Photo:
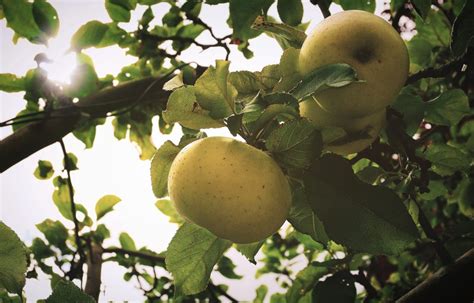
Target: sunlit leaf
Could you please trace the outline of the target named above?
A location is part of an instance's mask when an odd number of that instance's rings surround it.
[[[24,78],[20,78],[13,74],[6,73],[2,73],[1,75],[0,73],[0,89],[1,91],[10,92],[17,92],[25,90],[25,85]]]
[[[27,268],[27,255],[25,247],[15,232],[2,222],[0,220],[0,289],[4,288],[9,292],[19,294],[20,295],[25,284],[25,275]]]
[[[119,241],[121,245],[122,248],[127,250],[134,251],[136,250],[136,246],[134,241],[132,237],[127,233],[126,232],[122,232],[119,236]]]
[[[173,238],[168,247],[165,261],[167,269],[173,274],[175,289],[178,294],[183,293],[188,295],[198,293],[204,290],[207,286],[213,268],[223,254],[230,246],[231,242],[218,238],[207,230],[190,223],[184,223]]]
[[[112,211],[114,206],[122,200],[118,197],[114,195],[106,195],[99,199],[96,204],[95,209],[97,220],[101,218],[106,214],[111,211]]]
[[[316,282],[321,278],[326,275],[330,271],[325,267],[317,266],[310,264],[299,272],[298,273],[292,284],[289,288],[286,294],[286,299],[288,303],[298,303],[301,298],[308,292],[311,291]]]
[[[39,179],[42,180],[48,179],[52,177],[54,173],[54,170],[52,165],[50,161],[39,160],[38,163],[38,165],[34,172],[34,176]]]
[[[174,223],[181,224],[185,222],[185,221],[179,214],[176,210],[174,206],[172,201],[165,199],[159,199],[155,204],[155,205],[164,215],[168,216],[169,220],[169,222]]]
[[[264,243],[266,241],[262,241],[253,243],[245,244],[236,244],[235,247],[238,251],[248,259],[250,263],[256,264],[256,262],[255,257],[258,252]]]
[[[290,25],[295,26],[301,23],[303,15],[303,6],[300,0],[278,0],[277,5],[278,14],[283,22]]]
[[[7,21],[7,26],[13,29],[18,37],[23,37],[34,43],[43,43],[46,41],[42,38],[41,40],[42,32],[35,20],[33,13],[33,4],[25,0],[2,0],[2,4],[3,12]]]
[[[151,164],[151,178],[152,188],[154,193],[156,197],[161,198],[167,195],[168,174],[172,163],[174,159],[177,155],[181,149],[173,144],[171,141],[167,141],[158,149],[153,157]]]
[[[57,13],[55,9],[51,4],[44,0],[35,0],[32,7],[33,11],[33,15],[36,23],[38,25],[42,32],[49,36],[56,36],[59,29],[59,18]]]
[[[83,292],[72,282],[64,280],[60,280],[54,288],[53,292],[45,301],[45,303],[62,303],[66,302],[71,303],[95,303],[96,301],[91,297]]]

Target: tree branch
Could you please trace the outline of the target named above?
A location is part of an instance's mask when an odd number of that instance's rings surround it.
[[[97,302],[100,294],[101,279],[102,259],[102,248],[98,245],[92,242],[90,246],[90,250],[88,255],[87,266],[87,277],[85,289],[85,293],[93,297]]]
[[[37,151],[58,141],[77,127],[81,117],[87,116],[91,118],[103,117],[108,113],[122,109],[135,103],[140,92],[144,92],[157,78],[148,78],[127,82],[114,87],[110,87],[93,94],[80,100],[76,105],[57,110],[58,116],[53,119],[46,119],[26,125],[15,132],[11,135],[0,141],[0,173],[4,171]],[[161,102],[165,105],[170,93],[162,90],[162,86],[170,77],[164,77],[156,83],[156,88],[147,93],[140,102]]]
[[[155,262],[158,264],[164,264],[165,258],[165,257],[158,255],[147,253],[145,252],[128,250],[121,248],[112,247],[110,248],[105,248],[103,249],[103,253],[113,253],[123,255],[128,255],[130,256],[142,258],[150,261]]]
[[[426,69],[409,76],[405,85],[414,83],[419,80],[423,78],[440,78],[445,77],[451,72],[457,70],[462,67],[466,59],[465,55],[458,58],[458,59],[436,68],[432,67]]]
[[[331,14],[329,10],[330,2],[329,3],[324,0],[310,0],[311,3],[318,6],[320,9],[325,19],[326,18],[330,16],[331,16]]]
[[[440,302],[472,303],[474,299],[474,270],[474,248],[467,252],[452,264],[442,268],[396,301],[398,303],[442,303]]]

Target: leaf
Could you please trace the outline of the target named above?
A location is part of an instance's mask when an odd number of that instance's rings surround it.
[[[431,0],[411,0],[411,2],[413,5],[417,13],[425,20],[431,7]]]
[[[216,270],[221,273],[224,277],[231,279],[242,279],[242,276],[238,275],[234,272],[235,267],[236,267],[232,260],[225,256],[221,256],[223,257],[218,261]]]
[[[402,93],[396,99],[392,105],[393,108],[402,114],[402,118],[405,125],[407,134],[414,135],[417,131],[424,117],[425,110],[426,104],[419,96]]]
[[[442,176],[446,176],[454,174],[457,171],[466,171],[469,167],[470,161],[467,155],[460,150],[454,147],[447,145],[435,144],[437,145],[430,145],[424,154],[425,158],[432,163],[431,169],[438,174]]]
[[[307,200],[303,187],[292,187],[292,205],[287,219],[296,230],[304,234],[308,235],[314,240],[323,244],[326,244],[329,240],[323,225],[320,220],[313,211]]]
[[[433,47],[439,46],[444,48],[449,46],[451,39],[450,30],[451,30],[449,21],[446,19],[445,15],[437,11],[433,10],[429,10],[428,14],[424,20],[419,15],[415,15],[415,20],[417,32],[417,37],[426,41],[429,41]]]
[[[236,244],[235,247],[240,253],[246,257],[248,261],[254,264],[256,264],[256,262],[255,257],[258,252],[262,246],[264,244],[265,240],[261,240],[263,241],[253,243],[243,244]]]
[[[9,292],[20,295],[25,284],[25,274],[27,270],[27,255],[25,247],[17,235],[17,234],[1,221],[0,222],[0,289],[4,288]]]
[[[49,243],[50,244],[55,246],[59,248],[65,248],[67,239],[69,234],[65,226],[59,221],[54,221],[50,219],[47,219],[42,222],[36,225],[39,231],[44,234]]]
[[[2,4],[3,12],[7,21],[7,26],[14,30],[19,37],[23,37],[34,43],[42,43],[46,41],[41,38],[42,33],[35,20],[33,13],[33,4],[25,0],[2,0]]]
[[[432,61],[432,46],[430,42],[415,35],[411,40],[407,42],[407,47],[409,52],[410,64],[410,71],[413,72],[419,71],[420,69],[428,67]]]
[[[129,137],[130,141],[136,143],[137,146],[140,152],[140,160],[146,160],[151,159],[156,151],[156,149],[152,141],[151,137],[153,124],[152,123],[151,118],[145,118],[144,121],[131,121],[130,126],[130,135]]]
[[[372,13],[375,11],[376,5],[376,1],[374,0],[338,0],[334,1],[334,2],[340,5],[341,5],[344,10],[362,10],[367,11]]]
[[[256,75],[258,80],[262,85],[264,90],[271,90],[279,81],[281,77],[281,75],[280,68],[278,64],[272,64],[274,65],[269,65],[264,67],[260,72],[256,72],[255,75]]]
[[[157,198],[161,198],[167,195],[168,174],[172,163],[174,159],[177,155],[181,149],[170,141],[167,141],[158,149],[153,157],[151,164],[151,178],[152,188],[153,192]]]
[[[129,22],[131,16],[130,9],[121,4],[120,1],[112,0],[105,0],[105,6],[108,14],[113,21],[118,22]]]
[[[170,91],[172,91],[185,85],[183,81],[183,73],[180,73],[178,74],[168,81],[163,85],[163,90]]]
[[[294,280],[292,285],[288,289],[286,295],[286,299],[288,303],[297,303],[307,292],[311,291],[314,286],[318,281],[320,279],[327,274],[328,274],[329,270],[325,267],[309,264],[306,268],[302,269],[296,276]],[[319,302],[318,300],[314,302]]]
[[[171,94],[168,100],[166,111],[163,112],[163,117],[168,124],[177,122],[185,127],[198,130],[202,128],[219,128],[224,126],[223,122],[212,118],[207,110],[202,109],[197,102],[195,92],[195,88],[191,86],[187,87],[183,87],[176,90]]]
[[[252,25],[252,28],[258,30],[262,31],[266,33],[277,41],[283,50],[284,50],[290,47],[297,48],[297,49],[301,48],[303,43],[306,38],[306,34],[301,30],[297,28],[284,24],[268,21],[261,16],[256,19]]]
[[[256,296],[254,300],[253,299],[253,303],[264,303],[264,300],[268,292],[268,288],[266,285],[262,284],[256,290]]]
[[[289,167],[302,168],[306,168],[310,166],[313,159],[318,157],[322,150],[322,137],[320,132],[306,119],[293,119],[281,125],[270,134],[265,143],[266,147],[278,161]]]
[[[74,34],[71,40],[71,49],[79,51],[86,48],[97,46],[100,44],[106,33],[109,29],[108,25],[96,20],[88,22],[80,27]]]
[[[233,37],[245,41],[252,38],[257,36],[260,33],[250,28],[250,27],[254,21],[262,12],[266,12],[274,0],[257,0],[249,1],[244,5],[238,0],[229,0],[229,7],[230,19],[232,23],[233,33]]]
[[[231,242],[226,240],[220,239],[205,229],[190,223],[184,223],[177,232],[171,241],[168,247],[165,261],[167,270],[170,271],[174,279],[175,290],[177,294],[183,293],[186,295],[196,294],[206,289],[213,268],[224,252],[231,246]]]
[[[51,4],[44,0],[35,0],[32,7],[33,11],[33,15],[36,23],[38,25],[42,32],[51,37],[56,36],[58,32],[60,23],[59,22],[59,18],[57,13],[55,9]]]
[[[24,78],[20,78],[13,74],[7,73],[1,73],[0,76],[0,89],[1,91],[10,92],[16,92],[23,91],[27,88],[25,88],[25,83]]]
[[[66,302],[71,303],[95,303],[96,301],[91,297],[83,292],[72,282],[64,280],[60,280],[54,288],[53,292],[45,301],[45,303],[62,303]]]
[[[351,303],[355,302],[356,296],[356,288],[354,282],[354,280],[350,274],[343,272],[339,272],[321,282],[317,283],[313,290],[313,302],[324,303]]]
[[[426,120],[429,122],[440,125],[453,126],[457,125],[462,118],[470,114],[469,100],[463,90],[459,89],[452,89],[442,93],[440,96],[426,104]]]
[[[156,207],[165,215],[169,217],[169,222],[174,223],[176,223],[180,225],[186,221],[179,215],[179,214],[176,210],[173,204],[173,202],[167,199],[159,199],[155,204]]]
[[[410,243],[416,239],[418,235],[417,229],[400,198],[391,189],[380,186],[372,186],[362,182],[355,176],[348,160],[333,154],[326,154],[320,160],[315,161],[309,172],[304,177],[305,191],[310,205],[315,213],[321,220],[330,239],[347,246],[357,251],[378,254],[398,254]]]
[[[68,86],[66,90],[66,94],[71,97],[75,97],[82,98],[87,96],[99,90],[99,79],[94,67],[92,59],[88,56],[82,53],[77,53],[77,65],[71,77],[71,85]]]
[[[112,211],[114,206],[122,200],[118,197],[114,195],[105,195],[97,201],[95,208],[96,215],[97,219],[98,220],[104,216],[106,214],[111,211]]]
[[[128,233],[124,232],[122,232],[119,236],[119,241],[122,248],[127,250],[134,251],[136,250],[136,246],[134,241]]]
[[[461,56],[472,43],[474,35],[474,3],[471,1],[465,1],[465,4],[460,14],[456,19],[453,26],[452,32],[451,49],[455,57],[456,56]]]
[[[274,91],[283,91],[287,92],[296,86],[298,82],[302,81],[302,77],[299,73],[298,68],[298,61],[300,50],[290,47],[285,50],[282,55],[280,59],[280,64],[279,64],[281,75],[281,80],[274,86]]]
[[[216,60],[216,68],[210,66],[204,73],[195,83],[195,92],[197,101],[202,108],[209,111],[210,116],[215,119],[221,119],[230,116],[234,111],[234,102],[237,95],[237,91],[228,80],[228,70],[230,61]]]
[[[34,174],[35,177],[40,180],[44,180],[48,179],[52,177],[54,173],[54,170],[52,165],[51,162],[42,160],[39,160],[38,163],[38,167],[35,169]]]
[[[63,159],[63,167],[64,167],[69,170],[73,171],[78,169],[77,165],[78,161],[78,159],[74,154],[69,152]]]
[[[276,118],[280,116],[286,116],[284,117],[294,118],[298,117],[298,113],[295,108],[289,105],[283,104],[271,104],[265,109],[252,126],[252,129],[259,131],[263,130],[266,126]]]
[[[301,0],[278,0],[277,5],[278,14],[283,22],[289,25],[295,26],[301,23],[302,18],[304,10],[302,5]]]
[[[346,86],[354,82],[359,82],[356,72],[349,64],[331,64],[319,68],[306,76],[304,78],[290,93],[300,101],[310,96],[319,91],[332,87],[341,87]]]

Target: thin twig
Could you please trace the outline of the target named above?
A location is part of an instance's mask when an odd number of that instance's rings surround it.
[[[210,283],[208,287],[212,290],[213,290],[217,292],[221,295],[222,295],[228,299],[232,302],[239,302],[238,300],[231,296],[225,291],[220,287],[219,286],[212,283]]]
[[[121,248],[112,247],[110,248],[104,248],[103,251],[105,253],[113,253],[117,254],[126,255],[142,258],[151,261],[162,264],[165,260],[166,259],[162,256],[153,254],[145,252],[138,251],[134,251]]]
[[[73,221],[74,223],[74,231],[77,248],[80,258],[80,263],[84,262],[85,256],[80,237],[79,232],[79,222],[77,218],[76,211],[76,205],[74,201],[74,189],[72,183],[70,171],[70,160],[66,150],[65,145],[62,139],[58,141],[60,143],[64,158],[64,167],[67,173],[67,182],[69,190],[70,203]]]
[[[453,61],[441,66],[437,68],[430,67],[424,70],[418,72],[408,77],[406,84],[411,84],[423,78],[439,78],[446,77],[449,73],[458,69],[462,67],[466,59],[466,56],[462,56]]]

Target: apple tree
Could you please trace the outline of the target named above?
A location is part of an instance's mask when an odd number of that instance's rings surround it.
[[[25,108],[0,126],[13,128],[13,133],[0,141],[0,171],[4,171],[41,149],[57,142],[63,152],[63,163],[40,160],[33,176],[41,180],[52,180],[55,189],[52,200],[64,219],[34,222],[42,235],[25,244],[11,228],[0,222],[0,302],[25,302],[24,285],[41,271],[51,279],[51,294],[44,302],[94,302],[99,301],[103,263],[110,262],[127,269],[123,279],[139,285],[146,302],[239,301],[239,296],[228,293],[228,285],[215,283],[210,276],[214,270],[229,279],[241,279],[228,252],[235,249],[257,267],[257,276],[270,275],[282,291],[276,291],[264,283],[248,290],[257,302],[471,302],[474,298],[474,113],[473,108],[474,70],[474,1],[465,0],[393,0],[383,5],[381,18],[373,16],[377,1],[311,0],[310,7],[300,0],[186,0],[104,0],[111,22],[90,21],[78,28],[71,38],[70,49],[76,54],[79,65],[68,87],[50,80],[41,63],[47,59],[42,53],[33,58],[39,65],[24,75],[0,73],[0,90],[7,93],[24,92]],[[95,130],[108,119],[112,120],[115,138],[137,144],[140,159],[150,162],[151,182],[157,208],[180,227],[163,253],[137,246],[130,234],[120,233],[118,246],[105,245],[111,233],[101,219],[122,200],[114,195],[104,195],[92,211],[75,201],[73,178],[78,158],[68,150],[62,138],[70,133],[90,148],[94,147]],[[45,44],[58,32],[60,16],[47,0],[0,0],[0,18],[15,34],[15,40],[25,39],[34,44]],[[280,61],[256,71],[234,71],[228,58],[231,50],[252,58],[252,39],[265,34],[276,40],[283,51]],[[213,152],[211,148],[187,153],[205,138],[210,128],[226,128],[256,154],[227,153],[218,166],[204,154]],[[117,74],[99,78],[92,61],[82,50],[117,45],[137,60]],[[271,205],[259,216],[260,183],[271,182],[274,175],[258,170],[257,151],[274,164],[285,183],[273,189],[275,200],[286,197],[284,187],[288,186],[288,201]],[[228,11],[229,36],[219,36],[200,16],[202,6],[223,5]],[[306,31],[308,23],[302,22],[305,9],[318,9],[326,19],[321,24],[340,22],[325,39]],[[225,55],[210,67],[182,60],[182,55],[189,47],[222,49]],[[289,222],[267,237],[266,232],[256,239],[247,236],[277,213]],[[153,120],[157,116],[161,136],[168,136],[174,127],[181,129],[181,140],[155,146],[151,139]],[[197,186],[197,182],[214,173],[226,186]],[[123,29],[137,7],[145,8],[134,30]],[[250,214],[225,203],[250,201]],[[161,19],[155,17],[153,7],[164,2],[168,10]],[[386,38],[399,42],[377,54]],[[196,38],[206,32],[214,42],[202,43]],[[356,61],[340,56],[344,51],[352,52]],[[173,162],[188,155],[198,160]],[[215,145],[221,158],[224,143]],[[306,266],[296,271],[293,265],[297,262]],[[72,222],[73,229],[65,228],[65,221]],[[179,181],[169,171],[179,171]],[[191,168],[174,166],[189,162]],[[249,184],[249,188],[238,189],[239,184]],[[367,22],[367,30],[360,30],[363,22]],[[234,216],[226,217],[228,209]]]

